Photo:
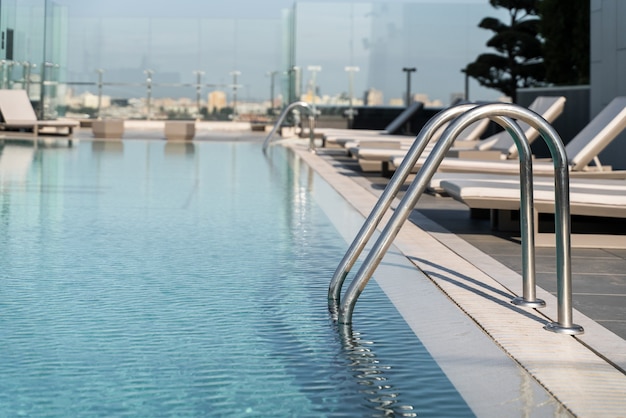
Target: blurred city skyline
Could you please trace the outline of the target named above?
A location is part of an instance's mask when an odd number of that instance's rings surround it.
[[[289,68],[289,51],[294,51],[293,64],[301,70],[298,84],[304,94],[314,83],[320,95],[340,95],[349,91],[349,77],[345,67],[358,67],[359,71],[353,73],[353,95],[361,99],[367,89],[382,91],[384,103],[406,96],[406,74],[401,68],[413,67],[418,70],[411,75],[411,93],[427,95],[429,99],[449,103],[452,97],[464,93],[465,81],[461,69],[480,54],[489,50],[485,45],[492,32],[478,28],[478,24],[486,15],[506,19],[506,12],[492,8],[487,0],[426,1],[412,0],[361,3],[346,0],[315,1],[269,0],[261,2],[247,0],[195,2],[191,0],[182,0],[175,3],[136,0],[123,2],[116,0],[101,1],[55,0],[58,4],[67,6],[68,24],[68,48],[66,81],[96,81],[96,69],[102,69],[104,82],[142,83],[146,78],[145,70],[152,70],[152,81],[157,84],[195,83],[200,78],[202,83],[227,92],[234,81],[233,72],[238,71],[239,99],[251,101],[269,100],[271,72],[277,72],[276,94],[285,93],[286,72]],[[481,88],[471,79],[469,86],[470,99],[487,100],[499,98],[500,92]],[[144,90],[119,87],[110,87],[104,93],[114,97],[140,97]],[[155,96],[196,95],[193,87],[177,94],[172,87],[153,91]],[[295,29],[289,33],[289,12],[295,16]],[[314,74],[306,69],[312,66],[322,67]],[[292,50],[288,39],[293,34],[295,45]]]

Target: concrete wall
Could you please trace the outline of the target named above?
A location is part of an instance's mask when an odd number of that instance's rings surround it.
[[[590,108],[591,116],[594,116],[616,96],[626,96],[626,23],[626,0],[591,0],[590,34],[591,48],[591,57],[590,80],[591,89],[590,100]],[[600,160],[605,164],[609,164],[618,169],[626,169],[626,133],[622,133],[607,149],[600,154]]]

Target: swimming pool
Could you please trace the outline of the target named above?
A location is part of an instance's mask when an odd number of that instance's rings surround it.
[[[71,148],[35,148],[6,143],[0,155],[0,248],[0,410],[8,416],[384,416],[472,416],[472,411],[377,285],[369,284],[353,317],[358,325],[354,339],[342,341],[327,313],[326,298],[328,282],[347,245],[311,194],[312,171],[299,165],[289,152],[276,146],[267,160],[256,142],[203,142],[184,144],[131,140],[117,143],[83,141]],[[333,208],[336,220],[355,215],[339,198]]]

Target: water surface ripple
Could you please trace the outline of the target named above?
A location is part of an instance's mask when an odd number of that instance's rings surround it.
[[[84,142],[71,149],[38,149],[23,177],[2,178],[0,193],[0,406],[2,416],[286,416],[301,417],[408,416],[425,415],[465,416],[472,414],[376,285],[369,287],[358,314],[359,333],[348,341],[342,341],[327,313],[326,294],[329,280],[346,245],[306,191],[306,182],[281,153],[269,162],[262,157],[259,143],[194,143],[193,152],[171,153],[159,142],[127,141],[112,153]],[[380,315],[391,317],[381,328]]]

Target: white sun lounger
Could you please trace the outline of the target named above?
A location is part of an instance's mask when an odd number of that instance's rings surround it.
[[[617,97],[612,101],[574,138],[565,146],[571,177],[583,176],[581,177],[626,178],[626,171],[612,171],[611,167],[602,166],[597,155],[610,144],[626,127],[626,97]],[[445,172],[481,173],[504,174],[519,174],[519,162],[515,160],[489,161],[485,160],[464,160],[452,158],[445,158],[437,170]],[[533,160],[533,171],[535,175],[544,176],[552,176],[554,171],[552,160]],[[395,167],[400,166],[403,157],[396,157],[391,159],[391,164]],[[422,165],[419,161],[414,170],[415,172]],[[594,165],[590,165],[593,161]]]
[[[453,148],[449,151],[448,156],[461,159],[497,160],[518,158],[518,151],[513,139],[507,131],[502,131],[482,140],[477,138],[467,142],[464,130],[459,138],[455,140]],[[351,154],[357,158],[362,169],[366,170],[377,169],[385,171],[387,161],[403,158],[411,144],[400,147],[400,150],[391,148],[385,149],[362,146],[358,149],[351,149]],[[566,99],[562,96],[538,96],[528,108],[538,114],[551,123],[562,114]],[[529,142],[533,142],[539,135],[538,131],[520,120],[519,124]],[[420,158],[419,167],[424,162],[430,150],[428,147]],[[436,134],[430,144],[439,139]],[[488,124],[489,119],[479,120]]]
[[[347,153],[357,159],[362,171],[367,172],[379,172],[383,171],[383,164],[393,156],[404,156],[415,141],[415,137],[406,138],[398,139],[392,141],[386,140],[361,139],[357,141],[347,142],[343,145],[347,149]],[[459,135],[455,141],[455,149],[450,151],[450,154],[456,152],[458,156],[462,156],[465,150],[472,150],[482,134],[486,129],[489,124],[489,119],[483,119],[474,123],[467,128]],[[430,151],[445,129],[448,123],[439,129],[433,136],[426,149],[425,153]],[[481,155],[487,155],[489,151],[485,151]],[[468,156],[473,157],[475,153]],[[495,153],[499,156],[499,151]]]
[[[354,139],[338,141],[338,144],[343,145],[346,149],[351,150],[357,147],[369,148],[374,147],[382,148],[384,145],[388,145],[392,149],[396,147],[408,149],[412,145],[415,140],[416,136],[409,136],[387,135],[383,138],[368,136],[355,136]],[[454,142],[460,147],[466,149],[470,149],[480,141],[480,137],[488,127],[489,123],[489,119],[482,119],[472,124],[463,131]],[[430,142],[434,144],[444,131],[448,124],[444,125],[433,136]]]
[[[3,121],[0,124],[0,128],[9,131],[26,131],[31,132],[35,137],[46,132],[57,135],[69,136],[73,133],[73,129],[79,126],[78,121],[64,120],[38,120],[35,112],[25,90],[10,90],[4,89],[0,91],[0,112]]]
[[[441,180],[440,187],[448,195],[472,209],[490,209],[492,225],[501,230],[519,230],[519,221],[516,215],[520,208],[520,190],[519,179],[514,176],[495,176],[491,178],[453,178]],[[626,180],[590,179],[570,179],[570,211],[572,215],[617,218],[626,218]],[[533,190],[536,246],[554,246],[553,234],[540,233],[538,227],[538,214],[543,213],[554,213],[555,201],[554,182],[551,178],[534,179]],[[626,235],[572,234],[572,247],[626,248]]]
[[[356,129],[324,129],[316,130],[322,133],[323,137],[323,145],[326,146],[327,144],[342,145],[345,141],[353,139],[356,137],[367,137],[371,136],[375,137],[380,136],[384,139],[388,136],[397,136],[402,139],[403,135],[399,135],[404,127],[409,121],[411,117],[422,110],[425,105],[421,102],[413,102],[382,130]]]

